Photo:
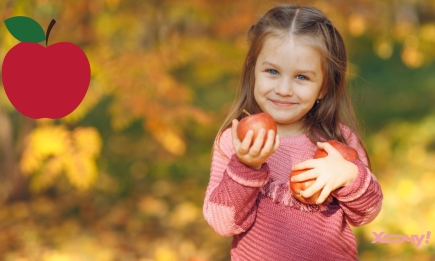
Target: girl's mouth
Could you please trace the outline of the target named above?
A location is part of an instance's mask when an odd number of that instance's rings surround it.
[[[295,105],[295,103],[284,101],[274,100],[270,100],[275,106],[280,107],[289,107]]]

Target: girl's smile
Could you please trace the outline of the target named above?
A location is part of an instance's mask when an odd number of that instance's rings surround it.
[[[293,102],[282,101],[278,100],[271,100],[273,99],[269,100],[276,106],[278,107],[282,107],[286,108],[291,107],[291,106],[297,104]]]

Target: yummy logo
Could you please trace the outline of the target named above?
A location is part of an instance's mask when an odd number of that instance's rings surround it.
[[[4,59],[2,67],[2,79],[5,92],[10,102],[21,114],[34,119],[46,118],[57,119],[67,116],[77,108],[85,96],[90,82],[90,65],[86,55],[77,45],[67,42],[60,42],[48,46],[49,34],[56,21],[53,19],[49,25],[46,34],[38,23],[32,19],[24,16],[17,16],[4,20],[5,24],[9,32],[20,42],[8,51]],[[45,46],[39,43],[45,40]]]
[[[429,244],[430,239],[431,231],[427,231],[426,235],[423,234],[421,235],[414,234],[409,236],[408,235],[392,234],[385,234],[385,232],[379,232],[381,233],[373,232],[372,232],[375,237],[375,238],[372,242],[372,243],[376,243],[393,244],[399,244],[405,242],[413,243],[416,247],[420,246],[426,236],[425,244]]]

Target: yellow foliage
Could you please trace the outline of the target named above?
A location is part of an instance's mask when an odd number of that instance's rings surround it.
[[[94,158],[88,158],[85,154],[81,153],[76,153],[78,154],[66,155],[64,159],[64,165],[66,169],[66,174],[71,184],[76,187],[80,189],[85,189],[89,188],[89,186],[93,184],[96,179],[97,175],[97,168],[93,159]]]
[[[107,6],[111,9],[113,10],[117,8],[119,4],[119,0],[106,0],[104,1]]]
[[[417,187],[415,181],[413,180],[407,179],[404,179],[400,180],[398,185],[397,187],[397,191],[399,199],[404,202],[416,203],[422,199],[420,191]]]
[[[372,149],[372,155],[370,155],[373,159],[374,162],[378,162],[380,163],[384,162],[388,162],[392,156],[392,152],[390,146],[390,142],[387,137],[381,134],[376,134],[378,135],[373,135],[370,140],[370,144],[373,144]]]
[[[201,212],[193,203],[188,202],[184,202],[182,203],[176,207],[175,211],[171,213],[170,221],[171,225],[175,227],[182,227],[189,224],[189,223],[193,222],[197,219]]]
[[[177,260],[176,255],[176,253],[169,248],[164,246],[160,246],[158,247],[157,247],[154,254],[155,258],[155,261],[173,261]]]
[[[32,188],[37,191],[51,186],[54,182],[56,177],[64,171],[68,179],[72,185],[79,189],[86,189],[94,183],[98,172],[95,159],[101,151],[102,142],[97,130],[92,127],[79,127],[72,131],[67,130],[64,126],[56,126],[49,124],[39,126],[29,134],[20,164],[22,172],[28,174],[36,174],[32,182]]]
[[[186,145],[184,141],[176,131],[172,130],[170,126],[166,126],[161,122],[155,119],[150,119],[148,123],[148,127],[153,135],[160,144],[168,151],[175,155],[179,156],[184,154],[186,150]]]
[[[168,206],[166,202],[164,201],[151,196],[145,196],[140,200],[138,204],[138,208],[144,213],[151,216],[163,217],[167,215],[168,210]]]
[[[415,166],[421,165],[425,160],[427,156],[426,152],[423,146],[417,144],[409,148],[408,153],[408,162]]]
[[[424,57],[422,53],[416,48],[410,47],[405,47],[401,55],[402,60],[405,64],[406,65],[411,68],[416,68],[420,67],[423,63],[424,61]]]
[[[405,44],[401,54],[402,62],[403,60],[404,64],[411,68],[417,68],[421,66],[423,64],[424,60],[424,56],[420,49],[419,48],[419,41],[417,37],[413,36],[408,36],[405,42]]]
[[[422,39],[427,41],[430,42],[435,42],[435,24],[431,23],[430,24],[426,24],[421,26],[420,31],[420,35]]]
[[[156,181],[153,185],[152,190],[152,194],[161,197],[170,195],[177,192],[173,191],[175,190],[176,185],[175,185],[168,181],[163,179]]]
[[[35,176],[32,181],[33,181],[31,185],[33,190],[38,191],[39,191],[46,188],[51,186],[54,182],[57,177],[61,172],[63,167],[62,158],[54,156],[55,157],[51,157],[42,167],[40,172],[44,174],[36,175]]]
[[[71,261],[76,260],[77,256],[75,255],[70,254],[66,253],[63,253],[59,251],[46,251],[43,255],[42,260],[45,261]]]
[[[393,44],[391,40],[383,39],[376,41],[375,44],[375,50],[378,56],[382,58],[383,59],[389,59],[393,53]]]
[[[403,39],[407,37],[412,34],[416,27],[413,23],[407,21],[401,20],[399,21],[397,21],[397,22],[394,29],[395,37],[399,39]]]
[[[30,213],[29,208],[24,202],[16,202],[18,203],[14,203],[11,207],[11,212],[10,214],[12,219],[21,219],[26,218],[28,217]]]
[[[185,154],[186,146],[184,142],[179,136],[179,135],[172,131],[168,129],[159,132],[155,132],[153,133],[156,139],[162,144],[164,148],[170,152],[175,155],[181,155]]]
[[[39,127],[32,131],[29,135],[27,139],[27,145],[24,150],[20,166],[23,173],[29,174],[39,169],[43,163],[43,160],[50,156],[63,154],[66,148],[65,145],[67,141],[68,131],[62,126],[53,126],[47,125],[45,126]]]
[[[72,140],[74,141],[76,149],[85,155],[93,156],[97,156],[99,153],[102,145],[102,141],[98,132],[95,128],[83,127],[77,127],[72,133]]]
[[[115,103],[110,106],[109,110],[113,118],[111,122],[112,127],[114,131],[120,131],[124,129],[129,126],[132,122],[138,118],[132,114],[127,112],[127,108],[125,108],[124,104],[120,103]]]
[[[0,103],[3,108],[7,111],[11,111],[15,110],[15,109],[12,104],[9,100],[7,96],[5,91],[4,90],[3,91],[4,87],[2,83],[0,86],[1,91],[0,92]]]
[[[365,32],[366,28],[366,24],[364,16],[361,15],[357,13],[354,13],[350,15],[348,19],[348,25],[350,33],[355,36],[359,36],[363,34]]]
[[[192,241],[188,240],[185,240],[181,242],[179,248],[179,253],[185,257],[186,259],[190,256],[194,256],[198,251],[195,245]]]
[[[96,188],[103,191],[111,193],[117,193],[119,190],[119,182],[117,182],[117,180],[106,173],[101,173],[100,171],[98,178],[98,183],[96,184]]]
[[[421,235],[434,230],[433,220],[435,219],[434,202],[433,184],[435,183],[435,168],[433,163],[435,158],[435,151],[428,146],[435,141],[435,117],[431,115],[417,123],[403,122],[391,123],[372,137],[369,143],[371,147],[374,171],[382,187],[384,198],[382,210],[378,217],[372,222],[364,226],[364,233],[368,239],[373,239],[372,231],[377,232],[383,231],[387,234],[402,234],[409,235],[416,234]],[[400,244],[385,245],[390,255],[399,254],[403,251],[404,245]],[[423,243],[420,247],[421,251],[430,245]]]
[[[430,171],[432,172],[427,172],[423,174],[422,175],[419,181],[419,183],[420,193],[424,195],[428,199],[432,199],[432,201],[435,196],[434,190],[435,178],[435,171]],[[435,210],[434,213],[435,215]]]

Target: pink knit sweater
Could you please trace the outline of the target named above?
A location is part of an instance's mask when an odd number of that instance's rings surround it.
[[[304,135],[293,137],[280,137],[280,147],[265,163],[260,170],[249,168],[238,160],[231,141],[231,130],[227,129],[222,135],[220,141],[221,152],[215,147],[212,160],[210,181],[206,193],[203,209],[204,217],[217,233],[224,236],[233,236],[231,255],[233,261],[298,260],[357,260],[357,250],[355,237],[349,225],[358,226],[371,222],[380,211],[383,197],[380,186],[375,177],[366,166],[367,158],[354,135],[344,126],[343,132],[349,145],[358,151],[359,160],[352,162],[358,166],[359,172],[355,181],[348,186],[336,189],[322,205],[309,205],[298,202],[289,192],[289,176],[292,165],[312,158],[317,147]]]

